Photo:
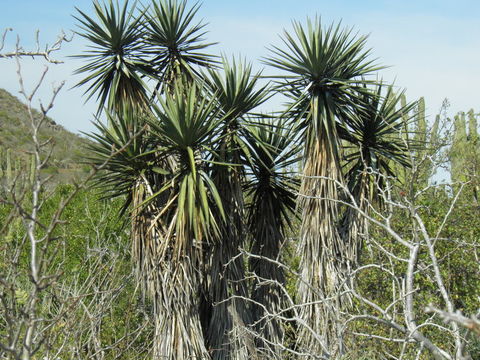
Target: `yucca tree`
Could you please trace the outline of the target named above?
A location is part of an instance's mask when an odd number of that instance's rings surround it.
[[[200,295],[202,291],[202,275],[205,271],[204,250],[212,239],[218,238],[220,224],[223,219],[223,210],[219,194],[207,171],[208,165],[206,158],[220,122],[215,102],[194,86],[184,86],[180,83],[175,86],[172,94],[167,94],[159,100],[160,105],[153,108],[155,116],[139,123],[148,123],[149,133],[135,132],[138,115],[129,111],[110,119],[111,127],[98,125],[99,133],[93,136],[97,143],[92,146],[97,164],[110,159],[109,164],[97,180],[113,196],[126,195],[126,206],[131,203],[133,215],[133,247],[139,270],[153,304],[155,317],[154,359],[208,359],[209,355],[204,339],[200,316]],[[170,157],[174,158],[174,166],[170,168],[160,168],[155,165]],[[141,136],[147,137],[147,147],[137,144]],[[110,160],[112,148],[120,150]],[[160,174],[158,178],[152,180],[152,174]]]
[[[167,200],[168,196],[166,192],[156,196],[155,201],[151,201],[145,204],[146,199],[154,197],[157,191],[157,184],[161,184],[164,180],[166,175],[172,171],[172,167],[159,167],[160,160],[155,152],[156,148],[153,137],[148,132],[148,118],[143,112],[125,105],[120,111],[107,112],[108,125],[96,122],[97,132],[89,135],[94,142],[90,147],[90,156],[86,159],[96,165],[103,165],[103,171],[99,172],[94,179],[93,185],[99,188],[103,191],[105,198],[121,197],[125,199],[120,216],[129,213],[131,221],[132,254],[135,260],[135,267],[138,280],[142,283],[142,290],[153,293],[156,285],[152,274],[156,271],[157,266],[155,252],[160,236],[153,220],[161,210],[162,204]]]
[[[262,358],[275,359],[282,359],[282,346],[284,342],[284,334],[282,325],[277,317],[287,315],[283,312],[287,306],[285,290],[285,279],[284,268],[278,264],[282,262],[281,251],[285,244],[288,227],[292,229],[295,210],[299,181],[292,175],[291,168],[298,160],[299,146],[292,141],[294,135],[290,127],[283,120],[275,118],[264,118],[253,122],[247,126],[247,137],[251,150],[251,160],[244,189],[248,200],[247,209],[247,225],[252,238],[251,252],[253,256],[250,260],[249,271],[254,274],[251,297],[252,303],[252,318],[255,329],[258,334],[256,345]]]
[[[370,213],[371,208],[376,202],[379,206],[380,193],[385,190],[388,181],[396,178],[395,166],[409,167],[408,146],[401,134],[404,130],[406,121],[405,114],[409,114],[416,104],[402,104],[403,93],[395,94],[392,87],[379,84],[369,92],[363,93],[358,99],[359,106],[352,108],[351,114],[346,121],[347,128],[340,128],[340,134],[344,141],[345,155],[343,165],[349,191],[358,208],[358,210],[348,206],[342,218],[340,232],[344,242],[349,247],[347,266],[352,269],[357,266],[364,237],[368,232],[366,215]]]
[[[222,70],[210,70],[205,76],[205,83],[217,100],[219,112],[223,118],[222,131],[214,147],[217,162],[229,164],[231,166],[215,166],[212,170],[212,176],[219,191],[224,205],[226,221],[222,223],[220,241],[213,247],[208,255],[210,263],[209,300],[211,304],[217,304],[212,307],[207,327],[207,341],[212,350],[212,359],[245,359],[254,352],[254,340],[241,332],[244,327],[250,324],[251,318],[246,302],[240,298],[247,298],[248,292],[245,280],[244,260],[238,250],[245,245],[246,231],[244,224],[244,200],[242,189],[244,178],[244,165],[249,159],[248,148],[242,133],[245,116],[269,97],[267,86],[258,86],[259,73],[253,75],[251,65],[235,60],[230,62],[223,58]]]
[[[210,99],[194,86],[183,87],[177,83],[172,94],[167,94],[165,99],[160,99],[160,106],[155,108],[156,118],[149,123],[157,146],[157,157],[175,157],[175,167],[155,194],[153,198],[165,192],[170,196],[155,219],[158,228],[162,229],[162,239],[157,244],[158,263],[153,275],[155,279],[154,296],[156,326],[154,359],[209,359],[209,354],[205,345],[200,315],[201,274],[205,272],[204,249],[212,239],[217,238],[220,232],[219,228],[223,215],[223,210],[219,194],[207,170],[206,157],[219,124],[215,101]]]
[[[79,15],[74,17],[79,23],[79,29],[76,33],[89,42],[88,49],[84,54],[74,56],[89,61],[74,72],[78,74],[85,73],[89,74],[76,85],[79,86],[89,86],[85,92],[88,100],[95,95],[98,102],[98,112],[102,111],[104,107],[114,110],[120,110],[124,105],[135,106],[146,106],[148,102],[148,91],[142,77],[151,75],[151,69],[148,63],[142,56],[141,51],[144,46],[142,42],[143,34],[141,17],[135,17],[136,6],[130,6],[128,0],[124,2],[122,8],[111,0],[106,4],[102,5],[97,1],[93,2],[96,18],[91,17],[77,8]]]
[[[340,141],[337,131],[337,122],[344,120],[344,110],[354,104],[354,99],[364,90],[363,85],[367,82],[364,77],[379,69],[369,58],[370,51],[365,49],[366,37],[353,34],[351,30],[343,29],[340,24],[324,28],[319,18],[314,20],[308,20],[306,28],[297,22],[293,23],[294,31],[293,35],[285,31],[283,39],[285,49],[276,46],[271,49],[272,56],[266,60],[267,64],[286,72],[281,88],[292,89],[297,100],[293,107],[298,114],[298,120],[303,131],[304,153],[304,167],[300,192],[299,204],[302,210],[302,224],[300,232],[301,274],[298,289],[298,299],[302,306],[301,316],[310,329],[303,327],[297,339],[302,350],[318,355],[337,351],[332,337],[335,333],[337,313],[330,310],[329,304],[325,299],[336,295],[340,290],[343,279],[343,261],[346,255],[346,249],[338,233],[336,224],[339,219],[339,209],[336,201],[339,197],[338,184],[344,183],[340,161],[341,157]],[[314,333],[323,335],[323,341],[317,341]]]
[[[199,69],[211,67],[216,63],[215,57],[202,51],[214,43],[204,43],[203,37],[206,33],[205,24],[200,23],[194,23],[194,18],[199,8],[199,3],[188,9],[186,0],[166,0],[164,1],[154,1],[146,13],[145,28],[145,46],[143,53],[149,57],[157,80],[156,90],[162,92],[172,86],[176,79],[180,77],[192,81],[199,78]]]
[[[158,250],[166,246],[164,240],[169,234],[165,225],[172,208],[171,200],[176,189],[164,186],[172,177],[172,173],[181,166],[174,152],[167,156],[160,150],[157,137],[152,135],[152,121],[145,122],[146,117],[158,117],[154,110],[153,98],[147,85],[148,80],[152,80],[159,90],[158,97],[167,88],[170,96],[179,95],[174,85],[180,81],[192,82],[193,76],[197,74],[196,68],[209,65],[211,56],[197,52],[208,45],[200,44],[204,26],[191,24],[199,6],[187,10],[185,1],[156,1],[150,7],[138,9],[134,5],[130,7],[127,0],[122,7],[110,0],[103,6],[94,1],[96,19],[79,10],[80,35],[92,43],[91,50],[79,56],[89,62],[76,72],[89,74],[78,85],[88,85],[86,93],[91,97],[97,95],[99,102],[99,112],[104,108],[108,109],[109,126],[99,125],[99,134],[94,138],[98,142],[96,150],[99,161],[103,161],[116,149],[123,149],[107,164],[107,170],[97,179],[100,185],[109,187],[106,193],[126,196],[125,211],[130,210],[132,229],[132,245],[138,278],[153,300],[156,318],[155,357],[165,354],[174,358],[189,354],[204,354],[205,345],[200,346],[198,324],[187,324],[189,320],[184,320],[187,328],[191,325],[195,334],[182,333],[192,337],[191,341],[185,338],[183,343],[176,343],[177,353],[173,353],[169,343],[162,342],[178,335],[179,328],[166,339],[162,334],[169,331],[164,327],[165,315],[160,309],[166,309],[165,298],[159,295],[164,293],[164,286],[177,287],[181,277],[172,276],[172,272],[162,272],[160,265],[165,266],[164,253]],[[190,280],[185,276],[182,288],[188,288]],[[139,127],[143,129],[143,133],[137,134]],[[178,99],[184,99],[187,94],[182,94]],[[190,87],[181,87],[187,92]]]

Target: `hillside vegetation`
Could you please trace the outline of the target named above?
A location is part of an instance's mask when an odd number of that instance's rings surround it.
[[[5,90],[0,88],[0,168],[6,175],[8,166],[13,172],[28,169],[32,150],[31,131],[31,126],[28,124],[29,120],[27,107],[17,98]],[[76,134],[70,132],[50,118],[46,117],[47,123],[40,128],[40,142],[50,141],[51,155],[43,172],[46,175],[54,175],[54,182],[59,183],[69,182],[79,179],[84,176],[88,168],[81,165],[82,149],[88,140]],[[34,116],[40,116],[39,112],[34,110]]]

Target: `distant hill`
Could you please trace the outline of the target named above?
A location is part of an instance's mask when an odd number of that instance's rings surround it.
[[[31,157],[30,153],[33,148],[31,137],[31,129],[27,112],[26,107],[19,99],[12,95],[4,89],[0,89],[0,169],[6,170],[7,154],[8,151],[10,158],[11,166],[24,169],[28,168],[28,162]],[[86,166],[81,164],[85,146],[89,141],[76,134],[70,132],[54,121],[48,118],[40,133],[39,137],[41,141],[46,141],[51,138],[52,154],[43,173],[54,175],[54,180],[58,183],[71,182],[72,180],[79,179],[85,175],[88,170]],[[40,116],[40,112],[35,112],[36,115]]]

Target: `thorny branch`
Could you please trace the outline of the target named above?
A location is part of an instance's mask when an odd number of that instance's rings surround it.
[[[25,50],[20,42],[20,38],[17,34],[17,41],[16,39],[15,49],[12,51],[3,52],[5,45],[6,38],[8,33],[14,29],[8,27],[3,33],[0,39],[0,58],[9,58],[30,57],[34,58],[37,57],[41,57],[49,63],[54,64],[60,64],[64,62],[52,57],[52,53],[54,53],[62,49],[62,45],[66,42],[70,42],[73,37],[67,37],[64,33],[60,34],[55,42],[51,45],[47,44],[42,47],[40,41],[39,36],[40,32],[37,30],[35,37],[35,49],[31,50]]]

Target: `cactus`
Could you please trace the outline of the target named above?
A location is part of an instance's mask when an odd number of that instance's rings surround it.
[[[403,113],[402,116],[404,127],[402,132],[402,136],[404,140],[408,142],[409,138],[409,127],[410,115],[407,113]],[[405,94],[402,94],[401,99],[401,107],[404,108],[407,104],[407,102]]]
[[[32,154],[26,158],[22,158],[17,156],[13,156],[12,149],[5,149],[0,148],[0,159],[3,159],[0,163],[0,178],[2,178],[7,186],[11,186],[14,178],[19,175],[27,184],[33,184],[37,172],[36,165],[36,159],[34,154]]]
[[[434,150],[439,144],[440,138],[439,129],[440,119],[440,115],[436,115],[436,117],[430,133],[430,145],[431,145],[429,154],[432,155]]]
[[[478,124],[476,115],[472,109],[467,113],[468,121],[464,112],[460,113],[455,116],[454,127],[453,141],[449,156],[451,167],[451,177],[454,182],[469,182],[468,190],[476,202],[478,202],[478,195],[480,188],[480,144],[478,140]]]
[[[418,101],[416,111],[413,117],[409,114],[403,114],[404,129],[402,133],[403,139],[407,142],[410,153],[412,154],[418,167],[415,175],[415,179],[411,179],[411,172],[397,166],[397,174],[400,174],[399,178],[402,183],[413,183],[415,188],[420,189],[426,187],[434,174],[434,166],[428,158],[436,155],[441,141],[440,126],[441,116],[437,115],[433,123],[431,128],[429,128],[426,115],[425,105],[425,101],[422,96]],[[405,106],[408,103],[404,94],[401,98],[401,106]]]
[[[465,114],[466,113],[462,112],[457,114],[454,118],[454,128],[452,144],[450,152],[451,171],[451,175],[452,181],[457,182],[462,182],[466,181],[465,171],[466,167],[466,156],[468,152],[466,124],[465,118]]]
[[[422,96],[417,103],[417,112],[415,120],[415,132],[414,139],[417,144],[422,148],[426,148],[427,138],[427,125],[425,111],[425,102]]]
[[[417,161],[418,170],[416,176],[415,182],[419,188],[424,188],[428,185],[432,172],[433,166],[431,162],[427,160],[427,155],[433,150],[431,147],[431,136],[428,136],[427,125],[425,110],[425,102],[422,96],[417,103],[417,109],[414,120],[413,129],[414,133],[413,140],[415,151],[415,157]]]
[[[472,108],[468,113],[468,118],[469,124],[468,122],[469,127],[468,136],[469,142],[473,145],[479,145],[477,144],[478,138],[478,125],[475,113],[474,112]]]
[[[6,154],[6,177],[7,185],[11,183],[13,175],[12,174],[12,164],[11,153],[11,149],[7,149]]]

